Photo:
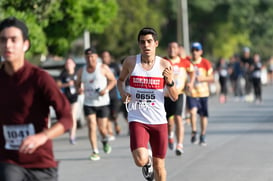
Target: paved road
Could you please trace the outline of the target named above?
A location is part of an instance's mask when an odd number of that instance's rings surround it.
[[[190,127],[186,125],[185,142],[184,141],[185,153],[182,157],[175,156],[174,152],[168,150],[166,161],[167,174],[167,180],[172,181],[253,181],[273,181],[273,98],[272,94],[273,90],[273,86],[263,86],[264,102],[260,106],[252,103],[230,101],[222,105],[218,103],[216,97],[211,97],[209,102],[210,106],[210,115],[207,136],[208,147],[204,147],[190,144]],[[91,152],[90,145],[87,136],[87,128],[78,129],[78,140],[77,145],[73,146],[68,143],[68,135],[66,134],[54,140],[54,148],[56,159],[60,161],[59,167],[60,181],[85,181],[89,180],[100,181],[139,181],[144,180],[140,169],[134,165],[129,148],[129,138],[127,135],[127,126],[125,121],[121,120],[123,132],[115,141],[111,142],[114,151],[109,155],[103,154],[100,143],[101,157],[101,161],[91,161],[87,159]]]

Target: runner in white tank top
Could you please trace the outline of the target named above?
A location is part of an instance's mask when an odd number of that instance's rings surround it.
[[[142,68],[141,61],[141,56],[139,53],[136,57],[136,64],[134,69],[130,77],[130,88],[131,100],[126,106],[128,113],[128,121],[131,122],[133,121],[148,124],[162,124],[167,123],[166,116],[164,109],[164,97],[163,93],[164,83],[164,78],[161,71],[160,66],[160,57],[156,56],[154,65],[153,65],[152,69],[147,71]]]
[[[83,109],[88,123],[88,135],[92,150],[92,154],[89,158],[94,161],[100,159],[99,151],[97,141],[97,128],[98,126],[101,137],[103,146],[103,151],[108,154],[111,152],[111,147],[108,142],[107,127],[106,127],[108,119],[109,111],[109,106],[110,101],[108,92],[116,85],[116,80],[108,65],[97,62],[98,55],[94,48],[89,48],[84,51],[85,54],[86,66],[85,66],[78,70],[77,75],[78,78],[76,84],[79,93],[84,93],[85,98],[84,101],[84,105]]]
[[[101,74],[101,63],[97,63],[95,71],[91,73],[87,72],[86,67],[87,66],[83,67],[83,70],[81,80],[84,86],[84,96],[85,94],[84,101],[84,105],[97,107],[102,106],[109,105],[110,101],[109,94],[108,92],[103,95],[100,95],[99,92],[107,87],[107,78]]]
[[[138,38],[138,43],[141,53],[135,56],[130,56],[125,59],[118,81],[118,88],[123,101],[129,102],[127,107],[128,113],[130,136],[130,147],[136,165],[142,168],[142,172],[146,180],[152,180],[155,178],[156,181],[166,181],[165,156],[166,156],[168,140],[167,139],[168,132],[167,123],[164,106],[164,96],[163,89],[165,85],[170,97],[174,102],[178,97],[177,91],[174,85],[173,76],[173,68],[169,62],[160,57],[156,56],[156,49],[158,46],[158,40],[157,33],[153,28],[145,27],[139,31]],[[126,92],[125,87],[125,82],[130,75],[130,88],[129,92]],[[152,159],[149,158],[148,149],[148,144],[150,144],[152,151]],[[154,164],[156,167],[152,168]]]

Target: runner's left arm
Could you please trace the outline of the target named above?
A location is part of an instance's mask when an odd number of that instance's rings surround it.
[[[117,83],[116,79],[114,75],[110,69],[108,65],[104,64],[102,64],[102,65],[101,69],[102,68],[105,75],[107,79],[107,85],[104,89],[100,91],[100,95],[103,95],[108,92],[115,87],[116,83]]]
[[[167,88],[169,95],[170,98],[174,101],[176,101],[178,98],[178,94],[173,78],[173,68],[169,62],[165,60],[163,60],[163,66],[164,70],[163,70],[162,74],[164,77],[165,81],[165,85]]]

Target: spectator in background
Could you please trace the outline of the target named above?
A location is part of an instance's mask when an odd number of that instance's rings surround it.
[[[262,90],[261,75],[262,65],[260,57],[260,55],[256,53],[253,57],[253,61],[254,61],[250,68],[250,70],[252,73],[252,80],[254,91],[255,100],[256,104],[260,104],[262,101]]]
[[[235,77],[234,78],[233,71],[233,67],[235,63],[235,57],[234,55],[229,58],[228,67],[228,73],[229,79],[231,86],[230,88],[229,86],[230,93],[231,91],[233,95],[234,93]]]
[[[220,94],[219,101],[221,103],[225,103],[227,100],[227,96],[228,90],[227,86],[228,80],[228,65],[225,59],[224,58],[220,58],[218,62],[217,61],[216,69],[219,75],[220,90]]]
[[[243,87],[245,80],[243,77],[244,75],[243,63],[240,61],[240,57],[237,55],[235,55],[231,58],[233,62],[230,66],[230,77],[232,81],[233,92],[234,94],[234,99],[235,101],[244,100],[243,93]]]
[[[109,91],[110,101],[110,106],[109,104],[110,110],[110,114],[108,122],[108,132],[111,140],[115,139],[114,134],[113,136],[112,121],[114,124],[114,126],[116,134],[119,135],[121,130],[121,129],[118,123],[118,115],[120,111],[121,105],[121,101],[119,93],[116,86],[114,88]],[[118,79],[120,72],[120,65],[117,63],[112,61],[112,58],[110,52],[106,51],[104,51],[103,53],[102,51],[101,58],[103,63],[109,66],[110,69],[114,75],[116,79]]]
[[[273,56],[271,57],[270,58],[267,63],[268,76],[268,80],[269,84],[273,84]]]
[[[250,95],[252,91],[252,77],[250,68],[253,63],[253,60],[250,53],[250,49],[248,47],[244,47],[243,49],[243,53],[241,57],[241,61],[243,65],[244,72],[245,86],[245,90],[244,92],[245,96],[245,100],[248,101],[250,100]]]
[[[69,138],[70,144],[76,144],[76,139],[77,119],[77,115],[79,107],[79,105],[77,101],[78,97],[78,93],[75,86],[75,83],[77,79],[76,71],[75,70],[76,64],[72,58],[70,57],[68,57],[65,62],[64,69],[61,73],[57,81],[58,86],[62,89],[62,91],[67,98],[71,105],[71,108],[73,120],[73,125],[70,131],[69,132]]]
[[[72,127],[72,120],[70,104],[62,93],[54,80],[48,73],[25,60],[25,53],[30,48],[30,44],[27,26],[21,21],[13,17],[9,17],[0,22],[0,53],[3,57],[5,61],[1,64],[0,71],[0,82],[4,85],[0,89],[0,175],[0,181],[15,181],[19,180],[38,181],[58,181],[58,164],[54,159],[52,139],[59,136]],[[49,106],[53,106],[57,116],[58,122],[49,128],[48,125]]]

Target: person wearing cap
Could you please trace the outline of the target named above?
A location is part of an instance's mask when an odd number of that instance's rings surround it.
[[[191,137],[191,141],[194,145],[198,143],[197,136],[197,114],[201,115],[200,116],[201,126],[201,130],[199,142],[200,146],[206,146],[206,142],[205,137],[207,128],[208,120],[208,98],[210,93],[209,89],[209,85],[208,83],[214,80],[213,74],[213,70],[210,61],[202,57],[203,51],[201,43],[197,42],[193,42],[191,46],[191,55],[192,53],[191,61],[194,67],[195,75],[195,81],[193,87],[187,93],[187,105],[190,112],[192,132]]]
[[[110,112],[109,107],[110,101],[109,92],[116,84],[116,80],[113,73],[108,66],[97,61],[98,55],[95,49],[91,47],[85,50],[85,55],[86,65],[77,71],[77,77],[76,86],[79,93],[84,93],[84,113],[87,119],[88,123],[88,130],[89,138],[91,145],[92,149],[92,153],[89,158],[95,161],[100,159],[100,157],[97,142],[97,125],[102,138],[103,150],[108,155],[111,151],[111,147],[108,142],[107,123]]]
[[[166,179],[165,159],[167,150],[168,140],[168,129],[165,109],[164,106],[164,87],[169,93],[169,97],[174,101],[178,100],[178,95],[173,78],[173,69],[169,61],[158,56],[156,56],[156,49],[159,45],[157,32],[152,27],[144,27],[139,31],[137,39],[138,45],[140,49],[140,53],[136,55],[128,56],[124,61],[117,85],[121,95],[122,101],[126,103],[126,109],[128,112],[128,118],[130,134],[130,146],[133,158],[136,165],[142,168],[142,172],[145,179],[151,181],[155,178],[156,181],[165,181]],[[128,77],[129,77],[130,90],[125,90],[125,83]],[[152,154],[149,155],[148,144],[151,146]]]
[[[7,181],[21,180],[40,181],[54,181],[58,180],[57,163],[54,158],[52,144],[52,139],[62,134],[71,128],[72,124],[72,120],[70,104],[60,90],[53,78],[43,70],[29,63],[25,58],[25,53],[30,47],[30,42],[28,38],[28,28],[23,22],[14,17],[9,17],[0,22],[0,53],[4,60],[0,68],[0,81],[2,85],[0,89],[0,169],[0,180]],[[49,128],[48,125],[49,109],[50,105],[54,108],[57,116],[58,122]]]

